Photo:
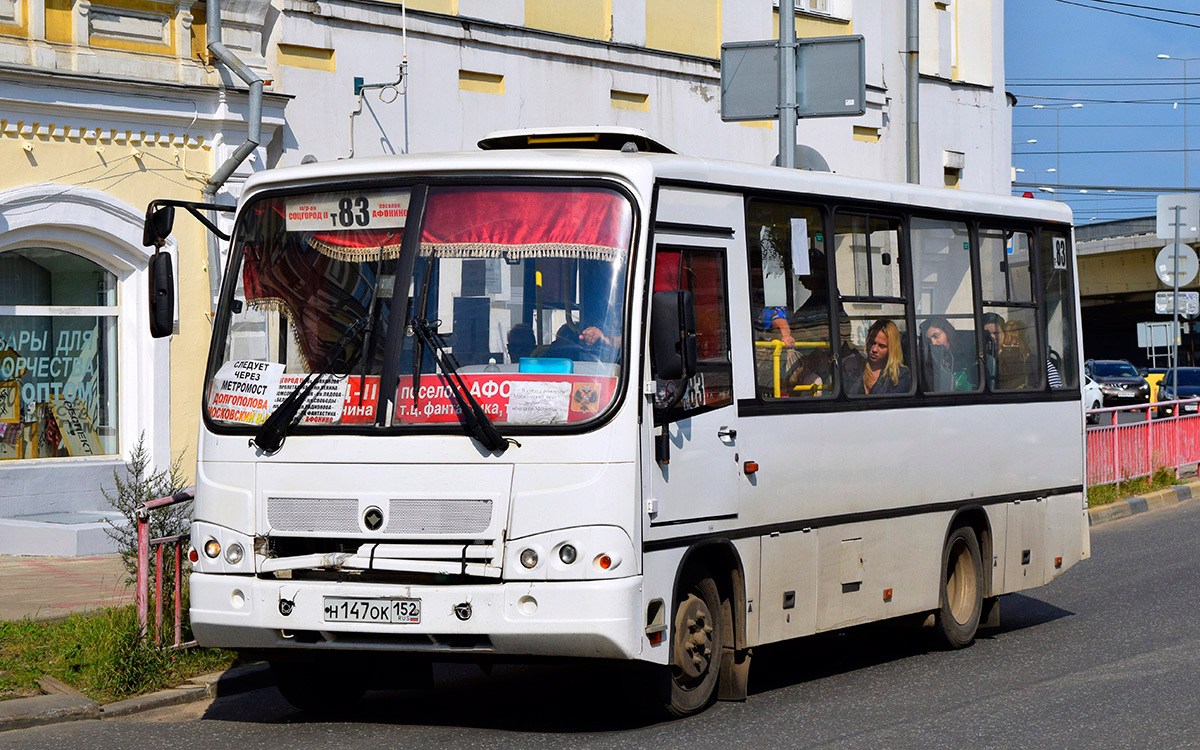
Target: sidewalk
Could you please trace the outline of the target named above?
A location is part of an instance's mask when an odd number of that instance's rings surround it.
[[[119,555],[76,558],[0,556],[0,620],[18,620],[27,617],[39,620],[55,619],[73,613],[134,602],[134,587],[126,587],[124,567]]]

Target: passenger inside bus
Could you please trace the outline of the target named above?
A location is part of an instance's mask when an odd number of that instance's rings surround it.
[[[1023,322],[1016,320],[1011,320],[1003,324],[1002,345],[998,355],[996,388],[1003,390],[1012,390],[1028,388],[1032,385],[1036,378],[1026,336],[1026,328]]]
[[[871,325],[866,338],[866,359],[857,376],[850,372],[845,372],[847,393],[863,395],[905,394],[910,391],[912,383],[910,370],[904,363],[902,337],[896,324],[890,320],[880,318]]]
[[[922,362],[925,388],[927,392],[971,391],[978,386],[978,376],[974,353],[974,344],[968,337],[955,329],[948,319],[940,315],[934,315],[926,319],[920,326],[920,341],[922,348]]]
[[[535,333],[530,325],[523,323],[516,323],[509,331],[507,335],[507,349],[511,363],[518,363],[522,357],[530,357],[537,345]]]
[[[808,296],[794,311],[789,312],[786,306],[767,306],[758,320],[767,341],[782,341],[784,348],[780,367],[783,390],[795,394],[821,396],[832,382],[832,368],[829,353],[829,299],[826,280],[824,254],[814,248],[809,249],[809,273],[794,276]],[[765,366],[770,361],[771,351],[756,351],[760,363]],[[771,380],[764,375],[758,379],[762,382]]]

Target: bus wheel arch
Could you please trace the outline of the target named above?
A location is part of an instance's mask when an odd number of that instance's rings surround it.
[[[705,577],[711,578],[717,590],[721,612],[717,619],[723,630],[721,637],[722,652],[720,658],[716,697],[721,700],[746,700],[751,652],[746,621],[747,603],[744,566],[736,548],[729,539],[715,539],[698,542],[686,550],[677,568],[672,592],[673,602],[672,613],[678,613],[687,601],[685,593],[692,582]],[[671,644],[676,644],[682,636],[677,630],[672,618]]]

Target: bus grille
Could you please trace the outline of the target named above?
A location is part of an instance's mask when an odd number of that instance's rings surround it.
[[[483,532],[490,526],[492,514],[492,499],[456,499],[452,500],[416,499],[391,499],[385,533],[475,535]]]
[[[473,537],[487,530],[492,522],[493,504],[492,499],[390,499],[387,504],[387,519],[381,534],[438,534]],[[267,501],[267,519],[273,532],[304,532],[328,534],[359,534],[365,532],[360,523],[360,502],[354,498],[269,497]]]
[[[282,498],[274,497],[267,500],[267,515],[270,526],[274,531],[295,532],[348,533],[361,533],[358,517],[358,500],[353,498]]]

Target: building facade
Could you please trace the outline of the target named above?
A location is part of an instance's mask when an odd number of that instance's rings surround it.
[[[178,331],[170,341],[149,338],[146,307],[148,249],[141,245],[141,221],[150,199],[200,200],[208,179],[251,133],[249,91],[209,51],[207,4],[190,0],[0,0],[0,554],[90,554],[107,547],[99,521],[109,509],[101,494],[141,438],[159,468],[181,455],[190,474],[195,443],[217,256],[199,224],[181,214],[169,251],[177,255]],[[726,123],[720,119],[720,44],[775,38],[780,4],[771,0],[408,0],[226,0],[221,3],[221,42],[265,82],[260,143],[216,195],[231,204],[250,172],[309,161],[470,149],[489,131],[532,127],[614,125],[640,128],[680,153],[766,164],[776,159],[779,134],[773,121]],[[906,4],[881,0],[794,0],[798,37],[862,34],[866,52],[867,111],[861,117],[801,120],[797,138],[838,174],[905,182],[908,118],[918,114],[920,183],[1002,194],[1009,190],[1010,112],[1003,85],[1002,4],[999,0],[916,0],[920,18],[919,108],[907,107]]]

